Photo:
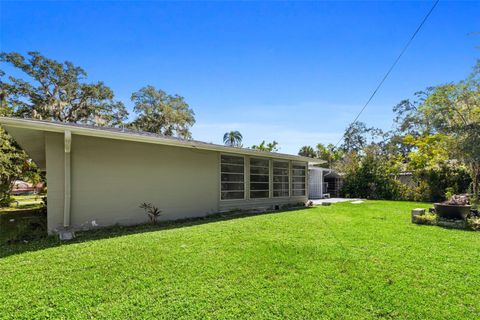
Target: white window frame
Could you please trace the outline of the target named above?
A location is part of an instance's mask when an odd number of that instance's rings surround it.
[[[303,197],[307,196],[308,188],[307,190],[307,185],[308,181],[307,180],[308,168],[306,164],[304,163],[298,163],[292,162],[291,167],[291,184],[290,189],[291,189],[290,193],[291,197]],[[294,182],[294,178],[304,178],[304,189],[295,189],[294,187],[294,183],[298,183],[299,182]],[[299,166],[303,167],[305,173],[303,176],[295,175],[294,174],[295,166]],[[294,195],[295,191],[299,191],[301,190],[305,191],[303,195]]]
[[[223,202],[224,201],[233,201],[246,200],[247,198],[247,174],[246,170],[247,166],[246,163],[247,159],[248,158],[243,155],[233,154],[224,153],[220,153],[218,157],[219,163],[219,200]],[[232,174],[228,172],[222,172],[222,156],[230,156],[234,157],[243,158],[243,191],[244,195],[243,198],[229,199],[222,199],[222,192],[236,192],[234,191],[223,191],[222,188],[222,183],[224,183],[222,180],[222,174]],[[232,182],[228,182],[226,183],[230,183]]]
[[[286,160],[277,160],[273,159],[272,164],[272,198],[278,199],[279,198],[286,198],[290,197],[290,188],[291,190],[290,184],[291,176],[290,165],[290,161]],[[286,174],[287,180],[287,189],[282,189],[279,191],[287,191],[287,195],[277,196],[275,196],[275,191],[276,191],[274,186],[275,184],[274,177],[276,176],[280,176],[285,177],[285,175],[276,175],[274,174],[275,166],[275,162],[279,162],[287,164],[286,168],[281,168],[287,170],[287,176]]]
[[[249,177],[248,181],[249,183],[248,193],[249,199],[268,199],[270,198],[271,188],[270,182],[271,176],[270,171],[271,173],[271,162],[269,158],[257,157],[249,157],[248,175]],[[268,167],[262,166],[253,166],[254,167],[263,168],[267,168],[268,170],[268,174],[266,175],[268,178],[266,182],[256,182],[252,182],[251,176],[252,176],[251,170],[252,166],[251,162],[252,159],[263,160],[267,162],[268,163]],[[251,183],[256,184],[254,183],[259,183],[268,184],[268,188],[267,190],[261,189],[263,190],[252,190],[251,185],[253,184]],[[255,192],[259,191],[263,191],[263,192],[267,191],[267,197],[252,197],[251,195],[252,191]],[[265,174],[253,174],[255,177],[255,175],[260,176],[265,176]]]

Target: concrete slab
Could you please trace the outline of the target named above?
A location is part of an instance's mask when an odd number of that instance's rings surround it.
[[[312,203],[315,205],[321,205],[324,203],[328,203],[332,204],[334,203],[347,202],[358,201],[361,199],[353,198],[329,198],[327,199],[311,199]]]

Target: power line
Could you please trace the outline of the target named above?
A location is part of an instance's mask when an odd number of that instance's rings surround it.
[[[410,45],[425,23],[437,5],[440,0],[436,0],[433,5],[423,19],[402,50],[380,82],[367,101],[355,118],[351,123],[355,123],[371,101],[381,87],[392,71],[399,61]],[[335,145],[335,148],[341,143],[345,136],[345,132],[340,139]]]

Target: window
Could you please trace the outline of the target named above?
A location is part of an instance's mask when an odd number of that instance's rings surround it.
[[[269,159],[250,158],[250,198],[269,198]]]
[[[239,156],[221,155],[221,200],[245,199],[244,164],[244,157]]]
[[[273,197],[285,197],[289,196],[289,163],[285,161],[273,161]]]
[[[305,165],[293,164],[292,167],[292,196],[305,196],[306,192],[306,169]]]

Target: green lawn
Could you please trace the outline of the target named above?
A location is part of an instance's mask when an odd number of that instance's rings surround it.
[[[9,207],[5,208],[0,208],[0,215],[4,213],[10,212],[14,212],[19,210],[32,209],[37,209],[42,207],[42,197],[44,196],[38,195],[21,195],[19,196],[13,196],[14,201]]]
[[[261,318],[268,319],[302,318],[363,319],[391,318],[406,319],[480,319],[480,233],[411,224],[409,212],[411,208],[428,205],[404,202],[371,201],[360,205],[346,203],[295,211],[282,212],[207,223],[187,223],[180,227],[116,229],[108,236],[106,231],[83,233],[75,243],[62,244],[50,239],[0,247],[0,317],[31,319],[48,318],[83,319],[98,318],[123,319],[140,318],[189,319],[218,318],[241,319]]]

